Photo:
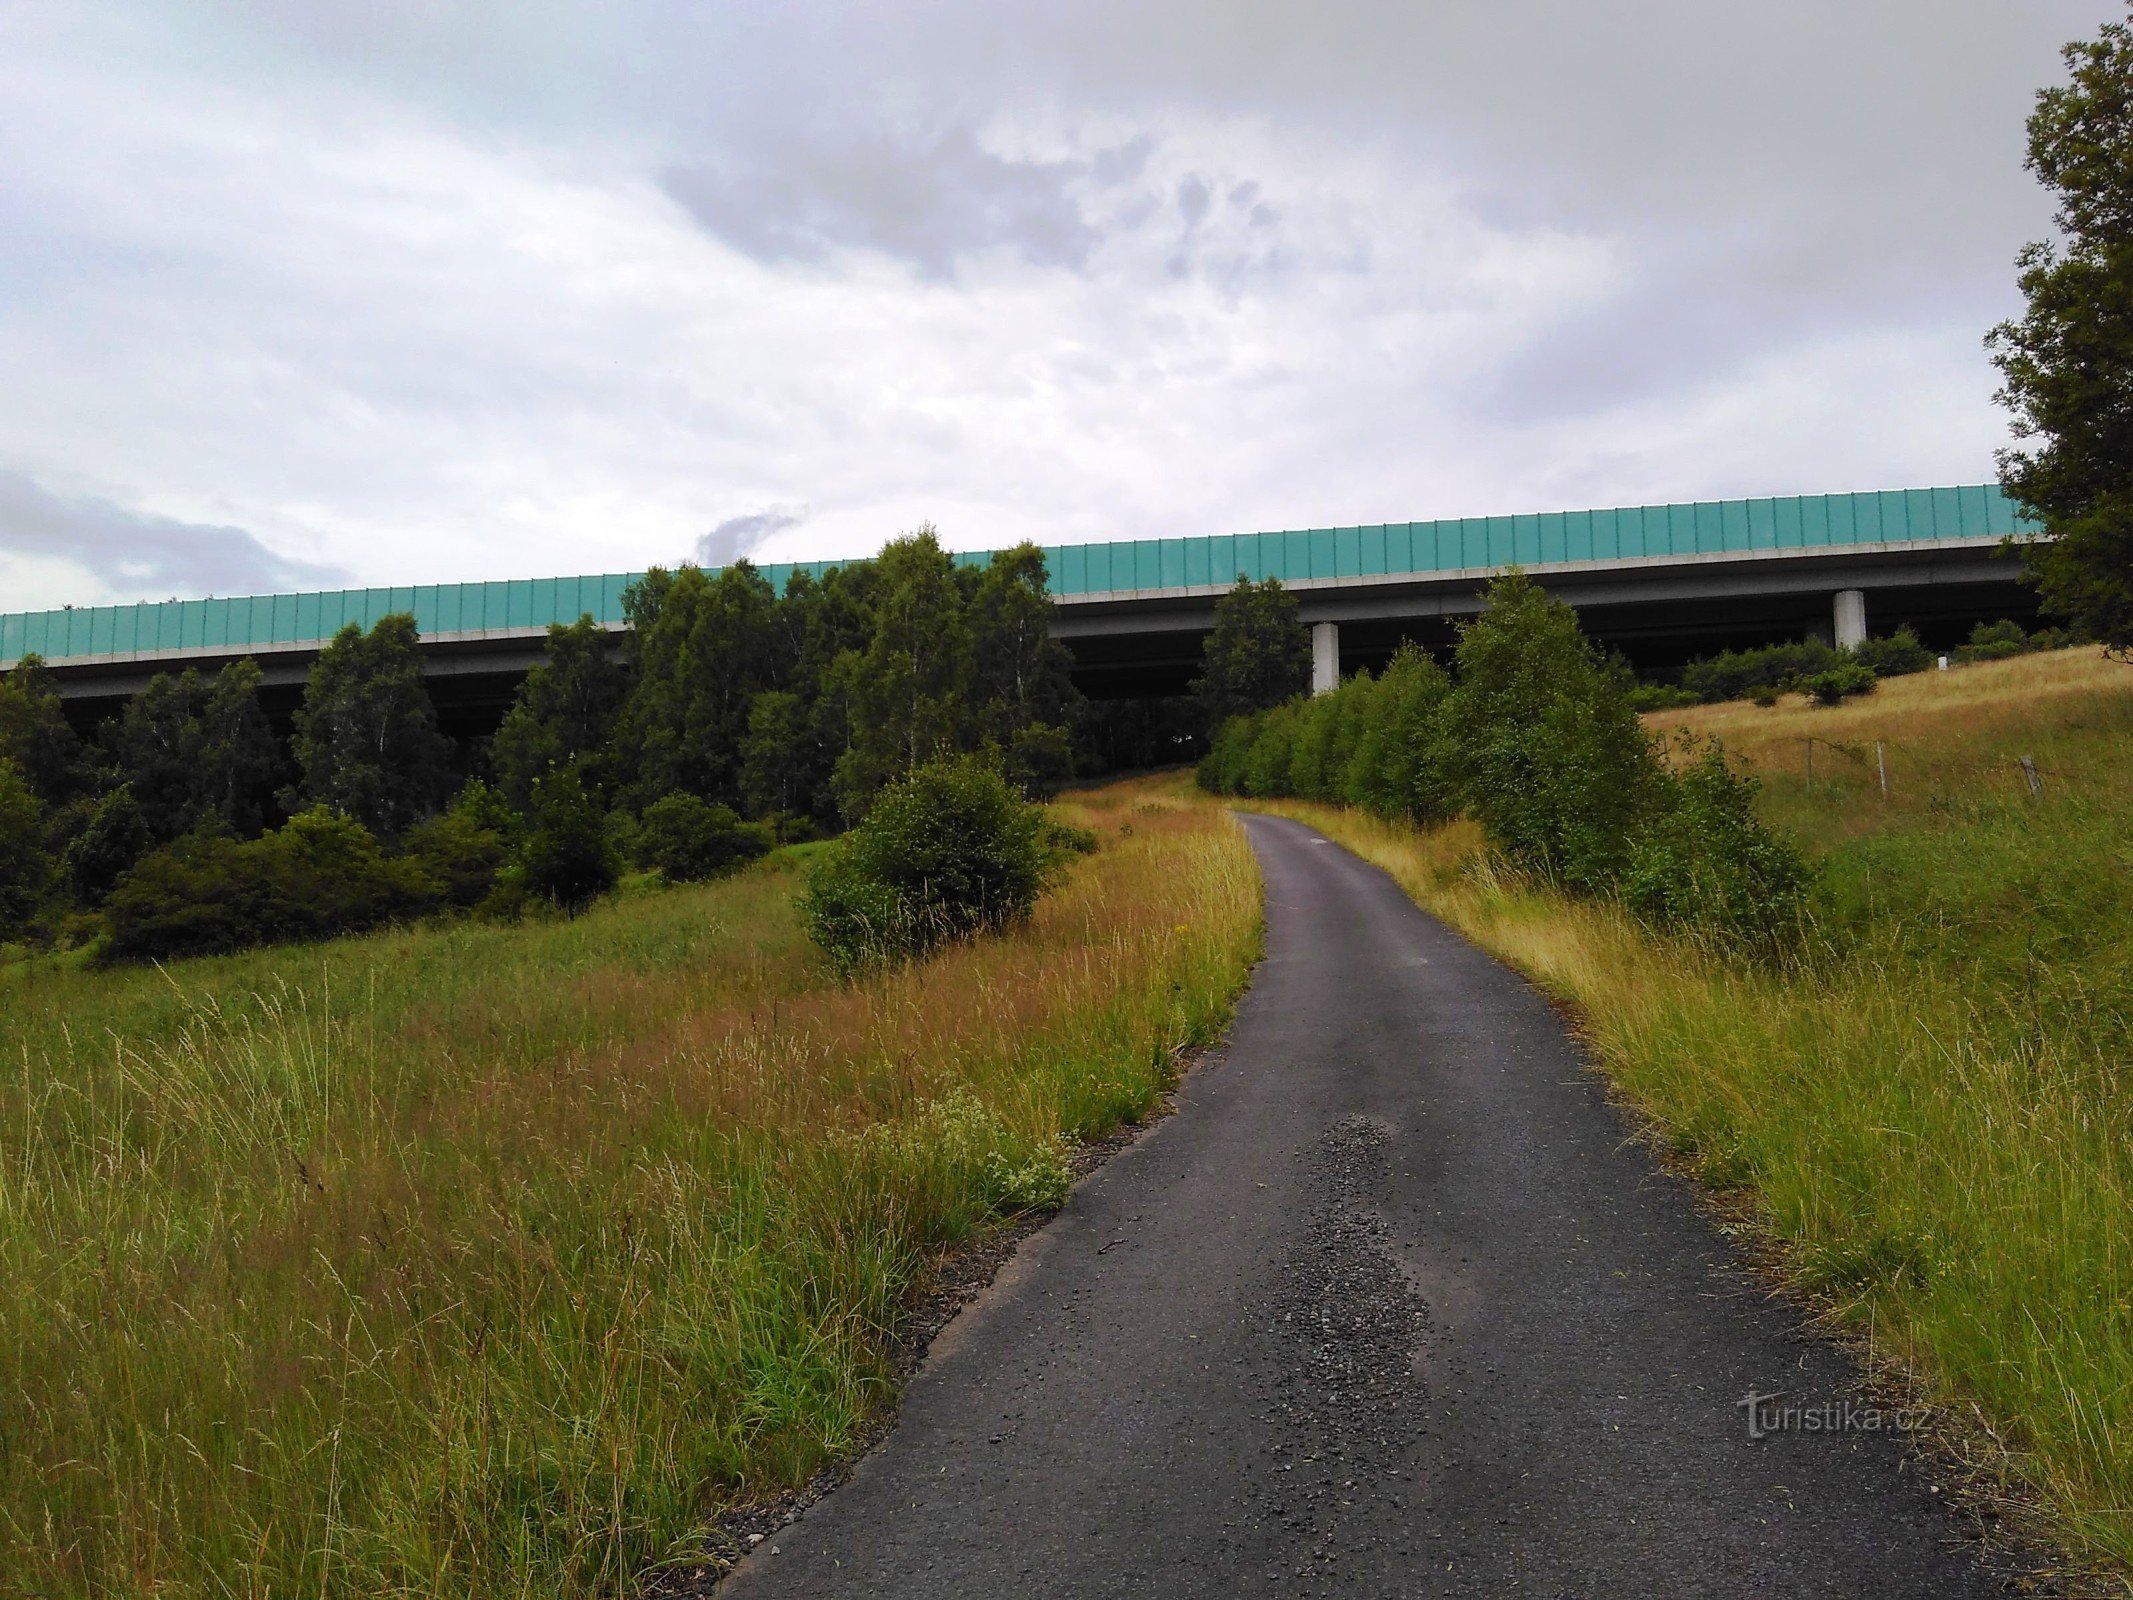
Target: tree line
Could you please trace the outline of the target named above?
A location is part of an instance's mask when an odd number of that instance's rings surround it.
[[[1797,927],[1809,874],[1800,856],[1755,817],[1755,781],[1732,768],[1716,745],[1691,745],[1669,754],[1638,719],[1632,678],[1585,637],[1573,611],[1515,570],[1490,584],[1485,611],[1461,629],[1451,671],[1413,645],[1402,646],[1382,673],[1352,675],[1330,694],[1294,697],[1227,717],[1198,768],[1199,782],[1214,793],[1293,797],[1359,806],[1389,819],[1434,822],[1465,814],[1479,822],[1502,859],[1577,894],[1615,897],[1655,924],[1689,930],[1736,947],[1776,950]],[[1261,626],[1255,658],[1272,660],[1276,630]]]
[[[653,569],[625,594],[629,648],[589,616],[549,629],[548,647],[485,748],[459,749],[439,729],[410,615],[344,628],[318,655],[287,741],[277,737],[260,704],[260,667],[244,659],[212,673],[161,674],[87,740],[69,726],[50,674],[31,656],[0,682],[0,939],[86,944],[111,957],[155,957],[342,932],[445,909],[511,916],[538,900],[574,908],[611,886],[626,863],[682,878],[704,876],[771,847],[857,822],[885,787],[940,756],[982,754],[1018,792],[1042,797],[1072,775],[1086,707],[1069,674],[1070,658],[1049,632],[1048,578],[1041,549],[1025,543],[980,567],[957,563],[927,527],[821,577],[795,572],[781,594],[745,560],[719,571]]]

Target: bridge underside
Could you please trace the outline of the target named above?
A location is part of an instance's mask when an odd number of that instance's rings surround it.
[[[2036,618],[2035,593],[2019,581],[2019,564],[1987,549],[1917,552],[1895,560],[1791,558],[1751,565],[1535,575],[1547,588],[1576,607],[1586,633],[1627,658],[1644,676],[1665,676],[1689,660],[1727,650],[1833,634],[1833,597],[1847,588],[1863,593],[1868,631],[1878,636],[1909,625],[1930,648],[1945,649],[1962,642],[1977,622],[2011,617],[2028,624]],[[1183,693],[1199,669],[1201,642],[1212,621],[1213,599],[1197,603],[1117,601],[1107,617],[1079,605],[1063,617],[1059,632],[1075,657],[1077,682],[1091,698],[1125,698]],[[1405,640],[1440,654],[1449,653],[1459,623],[1478,611],[1482,578],[1371,594],[1352,590],[1301,593],[1305,620],[1337,623],[1341,672],[1378,669]]]
[[[1930,647],[1951,647],[1979,620],[2034,617],[2034,595],[2018,582],[2019,563],[1998,556],[1990,543],[1970,542],[1825,554],[1775,553],[1750,559],[1649,561],[1534,572],[1536,580],[1578,609],[1586,631],[1649,675],[1664,674],[1690,659],[1724,650],[1832,632],[1834,595],[1848,589],[1864,594],[1867,628],[1878,635],[1909,624]],[[1062,599],[1054,630],[1074,656],[1076,682],[1093,699],[1153,698],[1183,693],[1195,675],[1220,590],[1116,593]],[[1449,651],[1459,622],[1475,613],[1490,573],[1473,571],[1393,579],[1307,582],[1292,585],[1307,623],[1336,623],[1341,671],[1378,668],[1405,639],[1437,652]],[[446,731],[463,738],[492,732],[542,650],[541,634],[522,632],[506,635],[434,636],[423,641],[430,689]],[[162,657],[56,662],[55,673],[74,719],[85,726],[112,714],[158,671],[214,670],[233,653],[205,651]],[[265,709],[283,723],[300,702],[315,647],[251,651],[262,665]]]

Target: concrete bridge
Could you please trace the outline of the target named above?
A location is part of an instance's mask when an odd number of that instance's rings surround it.
[[[1216,600],[1240,575],[1278,578],[1298,595],[1313,634],[1316,683],[1329,687],[1340,671],[1378,664],[1405,637],[1441,647],[1494,573],[1516,563],[1579,611],[1588,631],[1650,669],[1722,648],[1818,633],[1842,644],[1909,623],[1930,643],[1954,642],[1975,621],[2034,610],[2001,543],[2034,533],[1995,486],[1969,486],[1694,503],[1048,547],[1059,637],[1073,650],[1082,687],[1098,698],[1181,692],[1194,672]],[[623,592],[636,574],[363,589],[0,614],[0,671],[32,651],[43,657],[83,716],[94,716],[141,688],[154,673],[254,656],[261,663],[270,700],[293,705],[316,652],[344,624],[409,610],[421,628],[439,710],[462,727],[492,721],[542,652],[546,626],[587,614],[621,632]],[[798,566],[766,563],[762,572],[779,589]],[[972,565],[991,559],[981,551],[956,557]],[[840,563],[804,563],[817,575]]]

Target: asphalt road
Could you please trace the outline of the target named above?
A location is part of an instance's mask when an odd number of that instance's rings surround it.
[[[1556,1015],[1532,988],[1416,909],[1387,877],[1296,823],[1249,819],[1268,885],[1268,951],[1225,1047],[1189,1076],[1178,1112],[1085,1180],[1056,1220],[1026,1241],[989,1293],[948,1327],[907,1392],[899,1427],[847,1484],[762,1545],[727,1583],[733,1597],[1350,1596],[1970,1596],[2004,1592],[1888,1430],[1805,1428],[1841,1415],[1848,1368],[1749,1283],[1687,1191],[1626,1137]],[[1753,1391],[1800,1410],[1796,1425],[1752,1439],[1742,1399]]]

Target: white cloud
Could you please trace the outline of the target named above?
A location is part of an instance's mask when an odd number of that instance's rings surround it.
[[[60,496],[226,535],[194,581],[227,593],[254,572],[336,568],[373,583],[631,568],[714,544],[766,558],[857,554],[926,519],[960,546],[1305,525],[1661,498],[1983,478],[2003,432],[1978,338],[2012,303],[2010,255],[2044,213],[2018,163],[2021,112],[2083,8],[1989,0],[1868,17],[1815,0],[1809,17],[1735,17],[1669,0],[1628,7],[1423,8],[1338,4],[1325,13],[1174,3],[1024,17],[987,8],[726,14],[699,7],[334,6],[97,14],[25,7],[0,58],[1,468]],[[134,595],[136,576],[94,543],[60,559],[10,527],[0,504],[1,608]]]

